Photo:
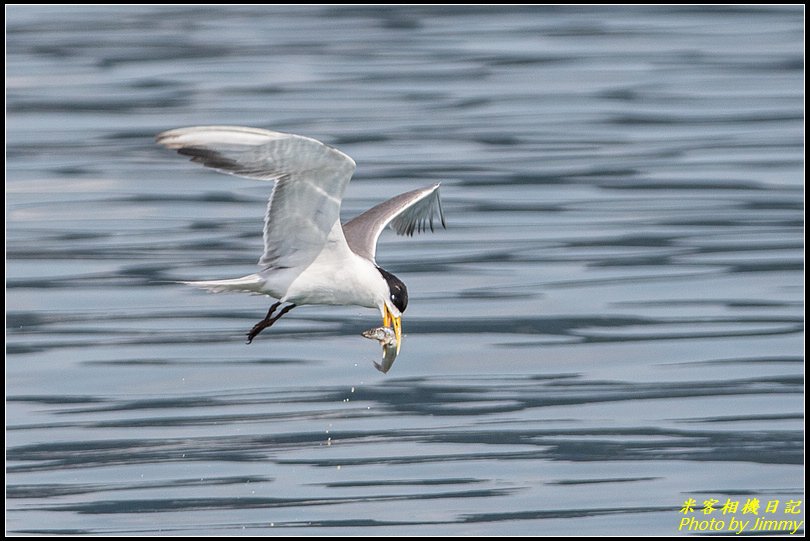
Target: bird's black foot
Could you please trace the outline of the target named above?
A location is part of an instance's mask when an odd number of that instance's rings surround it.
[[[271,326],[286,313],[296,306],[295,304],[291,304],[283,308],[277,315],[273,316],[273,313],[283,302],[277,302],[271,306],[265,318],[256,324],[247,334],[247,344],[251,344],[255,337],[265,329]]]

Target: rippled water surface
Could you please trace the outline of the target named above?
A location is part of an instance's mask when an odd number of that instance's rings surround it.
[[[804,18],[802,8],[647,8],[13,7],[7,8],[6,315],[6,531],[12,533],[171,534],[676,534],[684,500],[709,500],[804,500],[803,240],[804,214]],[[178,280],[237,277],[254,271],[268,185],[202,169],[152,143],[161,130],[197,124],[249,125],[308,135],[339,147],[359,163],[342,208],[346,219],[396,193],[440,181],[449,228],[410,239],[383,234],[377,260],[409,285],[403,351],[387,376],[373,369],[380,349],[359,333],[380,323],[377,312],[361,308],[301,307],[247,346],[243,334],[266,313],[270,299],[240,295],[212,295],[177,284]]]

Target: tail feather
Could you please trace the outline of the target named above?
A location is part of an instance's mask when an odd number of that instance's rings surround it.
[[[253,274],[241,278],[220,280],[204,281],[184,281],[180,283],[200,288],[216,293],[227,292],[238,292],[265,293],[260,289],[264,282],[260,276]]]

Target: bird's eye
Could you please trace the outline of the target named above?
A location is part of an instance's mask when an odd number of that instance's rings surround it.
[[[389,300],[400,312],[404,312],[408,302],[408,295],[406,286],[400,280],[390,273],[378,267],[378,269],[387,283],[389,290]]]

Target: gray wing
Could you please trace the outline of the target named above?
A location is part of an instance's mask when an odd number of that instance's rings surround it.
[[[438,214],[442,226],[446,228],[446,224],[439,195],[439,184],[411,191],[392,198],[366,211],[343,225],[344,235],[349,246],[353,252],[372,261],[375,260],[377,240],[384,228],[389,225],[400,235],[412,236],[414,232],[433,231],[434,215]]]
[[[157,142],[208,167],[227,173],[256,179],[276,181],[268,203],[264,228],[264,253],[258,263],[266,268],[301,268],[309,265],[321,251],[332,228],[339,219],[341,202],[347,185],[355,169],[355,162],[347,155],[314,139],[295,135],[252,128],[229,126],[200,126],[166,131],[156,137]]]

